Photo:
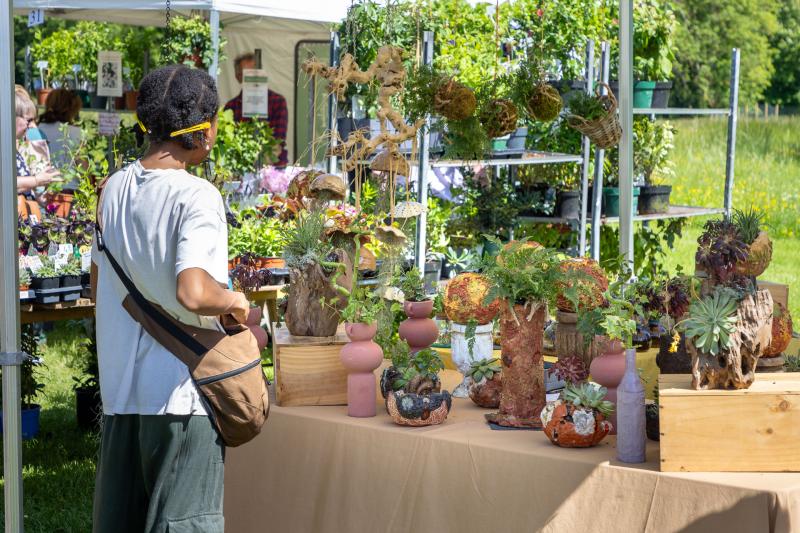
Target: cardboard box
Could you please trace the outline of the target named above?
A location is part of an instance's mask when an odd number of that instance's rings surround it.
[[[691,375],[660,375],[659,382],[661,471],[680,472],[704,471],[713,472],[775,472],[800,471],[800,402],[800,373],[759,373],[751,388],[742,390],[718,390],[698,391],[691,389]]]

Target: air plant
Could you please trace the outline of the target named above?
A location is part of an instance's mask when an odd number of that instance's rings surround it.
[[[734,210],[731,221],[736,227],[740,237],[743,242],[748,245],[752,244],[756,239],[761,231],[761,228],[765,215],[751,208],[745,211],[739,210]]]

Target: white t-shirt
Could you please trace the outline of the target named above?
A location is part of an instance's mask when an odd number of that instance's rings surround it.
[[[186,310],[176,299],[176,275],[188,268],[202,268],[220,283],[227,283],[227,226],[221,194],[209,183],[182,170],[147,170],[137,161],[114,174],[106,184],[100,214],[105,245],[129,277],[147,299],[156,303],[182,323],[212,329],[220,328],[217,318],[200,316]],[[104,255],[95,248],[92,257],[98,268],[96,312],[101,395],[105,414],[202,414],[206,412],[185,365],[156,341],[133,319],[121,305],[127,292]]]

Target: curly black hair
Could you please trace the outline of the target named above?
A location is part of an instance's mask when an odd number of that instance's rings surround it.
[[[190,68],[183,65],[170,65],[153,70],[145,76],[140,85],[136,111],[138,119],[145,127],[151,143],[171,141],[177,142],[186,149],[192,149],[202,143],[205,135],[204,131],[182,134],[176,137],[170,137],[170,133],[213,119],[218,111],[219,99],[215,81],[209,74],[202,70]],[[141,142],[143,134],[137,123],[137,137]]]

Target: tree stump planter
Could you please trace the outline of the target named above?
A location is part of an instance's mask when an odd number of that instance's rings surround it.
[[[731,336],[731,347],[723,350],[716,356],[698,351],[691,340],[687,340],[687,348],[692,357],[692,387],[696,390],[719,389],[747,389],[753,383],[758,359],[771,343],[772,329],[773,301],[769,290],[759,290],[747,296],[738,304],[736,332]]]
[[[545,314],[545,306],[534,304],[533,310],[530,305],[514,305],[513,311],[506,305],[501,305],[500,325],[502,357],[502,387],[499,412],[485,415],[488,421],[505,427],[542,428],[540,414],[546,403],[546,395],[543,358],[543,341]]]
[[[557,324],[555,336],[555,346],[556,354],[559,359],[576,355],[580,357],[588,368],[595,355],[594,342],[591,343],[587,346],[582,335],[577,331],[577,313],[567,312],[558,310],[556,316]]]
[[[285,314],[286,325],[291,335],[303,337],[330,337],[335,335],[340,321],[340,310],[346,303],[334,287],[333,280],[336,273],[335,269],[328,269],[315,262],[311,262],[302,268],[289,268],[290,281],[287,298],[287,308]],[[339,252],[339,261],[346,264],[346,273],[337,277],[336,284],[345,287],[349,286],[352,267],[344,252]],[[334,301],[339,303],[334,307],[321,303],[323,298],[328,302]]]

